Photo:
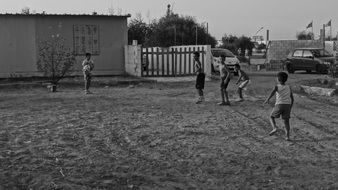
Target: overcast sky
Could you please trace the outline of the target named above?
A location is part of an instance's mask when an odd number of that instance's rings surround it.
[[[137,13],[141,13],[145,20],[158,18],[164,15],[166,11],[167,4],[171,4],[175,13],[182,15],[187,15],[195,17],[199,23],[207,22],[209,25],[209,32],[219,40],[225,34],[253,36],[261,27],[265,27],[257,34],[265,36],[268,28],[270,31],[270,40],[285,39],[295,39],[296,33],[306,29],[306,27],[313,19],[313,31],[318,37],[320,28],[332,18],[332,34],[336,37],[338,29],[338,0],[0,0],[0,13],[15,13],[20,12],[23,7],[27,7],[38,12],[46,11],[46,13],[70,13],[77,14],[86,13],[90,14],[95,11],[106,15],[111,7],[117,12],[121,12],[124,14],[130,13],[133,17]],[[329,26],[326,31],[329,31]]]

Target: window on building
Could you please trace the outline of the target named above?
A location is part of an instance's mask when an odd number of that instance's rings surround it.
[[[94,55],[99,55],[100,53],[99,29],[99,25],[74,25],[73,28],[73,38],[74,50],[76,55],[85,55],[86,53],[90,53]]]

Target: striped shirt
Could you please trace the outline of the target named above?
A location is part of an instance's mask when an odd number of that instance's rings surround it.
[[[286,85],[283,85],[279,84],[275,87],[277,88],[276,97],[276,101],[275,105],[284,104],[291,104],[291,90],[290,86]]]

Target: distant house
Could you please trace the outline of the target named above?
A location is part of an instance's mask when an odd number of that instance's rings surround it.
[[[92,53],[95,65],[94,75],[120,75],[125,72],[124,61],[124,46],[128,43],[127,24],[127,19],[131,15],[120,16],[98,15],[70,15],[22,14],[0,14],[0,78],[15,77],[19,77],[40,76],[42,74],[37,71],[36,63],[38,58],[38,45],[40,40],[49,40],[53,37],[60,36],[66,39],[66,45],[70,47],[77,55],[77,62],[74,74],[81,74],[81,62],[86,52]]]

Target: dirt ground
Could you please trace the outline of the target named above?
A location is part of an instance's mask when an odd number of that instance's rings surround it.
[[[282,122],[278,120],[279,130],[275,136],[269,136],[270,127],[268,119],[273,104],[262,107],[263,101],[275,83],[275,78],[270,76],[254,76],[245,96],[246,102],[234,103],[229,107],[221,107],[217,105],[220,99],[217,81],[206,82],[206,103],[195,105],[196,95],[193,82],[146,84],[130,87],[125,86],[104,88],[93,88],[94,95],[84,95],[81,88],[62,88],[56,93],[50,93],[44,88],[0,90],[0,190],[73,189],[145,189],[193,190],[202,189],[338,189],[338,110],[336,105],[300,94],[295,94],[295,105],[292,111],[291,126],[291,142],[284,141]],[[296,84],[297,80],[316,77],[315,75],[295,74],[290,77],[290,82]],[[234,78],[230,87],[231,101],[235,99]]]

